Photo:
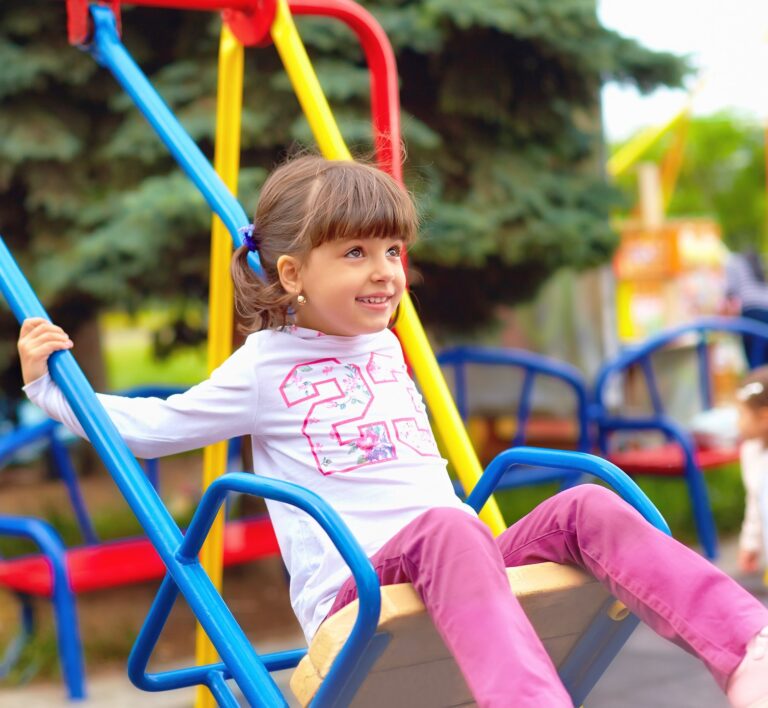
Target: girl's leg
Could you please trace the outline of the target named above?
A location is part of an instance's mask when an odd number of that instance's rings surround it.
[[[646,522],[637,511],[612,492],[596,485],[585,484],[563,492],[544,502],[498,537],[497,542],[508,567],[546,561],[577,565],[591,573],[633,612],[659,634],[699,657],[705,664],[722,688],[744,657],[747,643],[768,623],[768,609],[708,561]]]
[[[471,691],[479,706],[499,708],[503,706],[560,708],[573,705],[551,661],[514,595],[510,592],[502,557],[488,529],[476,518],[458,509],[438,508],[422,514],[386,543],[371,559],[382,585],[411,582],[426,606],[439,633],[454,656]],[[354,581],[350,578],[340,589],[329,616],[357,597]]]

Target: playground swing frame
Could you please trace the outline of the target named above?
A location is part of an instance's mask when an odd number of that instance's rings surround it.
[[[252,706],[286,704],[267,672],[294,665],[305,651],[281,652],[258,658],[193,554],[225,492],[232,489],[293,503],[314,516],[338,546],[358,584],[361,605],[357,621],[343,649],[313,701],[313,705],[337,705],[352,694],[386,637],[375,635],[379,606],[379,585],[370,563],[337,515],[321,499],[294,485],[238,473],[219,479],[207,490],[193,520],[194,531],[185,541],[100,405],[69,351],[51,356],[51,371],[117,483],[161,555],[169,571],[130,659],[132,680],[151,691],[202,683],[208,686],[221,705],[237,705],[226,680],[233,677]],[[118,38],[115,17],[106,7],[92,7],[96,29],[92,51],[98,62],[110,68],[139,106],[239,244],[238,229],[248,223],[243,210],[222,185],[212,169],[129,58]],[[162,620],[180,590],[220,651],[223,663],[151,675],[144,672],[154,642],[162,629]],[[644,512],[650,521],[666,531],[663,520],[636,486],[610,463],[585,455],[522,449],[511,451],[497,466],[508,468],[522,455],[527,465],[546,457],[549,465],[561,464],[603,477],[606,469],[618,480],[619,493]],[[586,668],[572,661],[574,681],[568,681],[574,700],[581,701],[638,620],[615,622],[601,615],[601,619],[612,623],[613,631],[588,634],[580,648],[591,651],[599,644],[599,656],[586,662]],[[0,267],[2,290],[18,320],[46,314],[4,243],[0,240]],[[489,469],[483,477],[485,486],[472,494],[473,503],[482,503],[493,487],[494,472]],[[150,92],[138,100],[130,88],[134,81]]]

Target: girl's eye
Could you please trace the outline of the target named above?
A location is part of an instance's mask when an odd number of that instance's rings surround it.
[[[359,247],[355,247],[346,252],[345,257],[360,258],[363,254],[363,250]]]
[[[400,257],[402,252],[402,248],[399,246],[393,246],[388,249],[387,254],[389,256],[396,257]]]

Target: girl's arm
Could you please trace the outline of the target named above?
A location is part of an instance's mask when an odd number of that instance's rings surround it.
[[[215,442],[254,432],[257,391],[253,353],[242,348],[234,354],[205,381],[182,394],[173,395],[166,400],[155,398],[133,398],[101,394],[96,395],[131,450],[138,457],[153,458],[202,447]],[[54,351],[71,346],[66,344],[60,329],[43,320],[37,322],[26,320],[22,328],[19,345],[26,395],[51,417],[61,422],[75,434],[86,437],[82,428],[60,390],[48,375],[46,359]]]

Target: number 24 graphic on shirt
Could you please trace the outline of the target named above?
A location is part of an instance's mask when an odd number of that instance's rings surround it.
[[[320,359],[296,365],[280,385],[280,392],[287,406],[291,407],[304,403],[310,404],[302,425],[302,433],[307,439],[318,469],[324,475],[350,471],[366,466],[397,459],[397,445],[392,441],[391,430],[395,435],[395,439],[422,456],[439,456],[431,432],[423,403],[403,365],[386,356],[372,353],[364,372],[355,364],[345,363],[335,358]],[[369,412],[377,394],[388,395],[388,402],[394,409],[405,413],[404,417],[375,419]]]

